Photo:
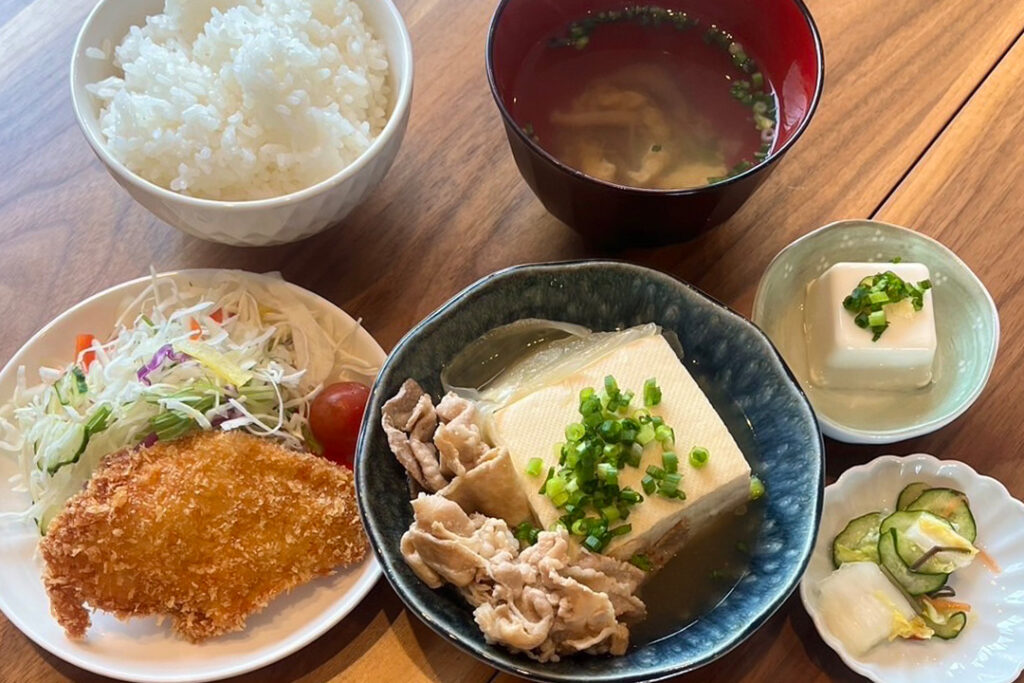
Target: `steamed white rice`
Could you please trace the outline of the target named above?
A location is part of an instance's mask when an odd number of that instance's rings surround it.
[[[224,200],[247,200],[277,196],[308,187],[342,170],[367,149],[386,124],[389,96],[386,48],[365,22],[360,7],[352,0],[166,0],[163,14],[148,17],[144,27],[134,26],[113,52],[113,63],[123,74],[87,86],[101,104],[100,124],[110,152],[132,171],[161,186],[187,195]],[[91,57],[108,58],[110,45],[89,51]]]

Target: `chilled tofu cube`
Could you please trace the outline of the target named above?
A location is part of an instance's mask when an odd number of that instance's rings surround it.
[[[642,405],[643,382],[653,376],[662,390],[662,400],[650,413],[661,416],[675,431],[675,444],[686,500],[668,499],[656,494],[647,496],[630,514],[631,533],[613,539],[604,552],[625,560],[638,551],[658,556],[671,553],[718,515],[732,510],[749,499],[750,467],[725,424],[662,335],[635,340],[596,360],[561,381],[536,390],[495,413],[491,427],[494,440],[508,449],[535,514],[543,528],[549,528],[562,514],[540,490],[545,475],[533,477],[523,471],[531,458],[538,457],[544,462],[543,472],[558,464],[557,446],[565,442],[565,426],[579,421],[579,392],[588,386],[600,390],[607,375],[613,375],[621,388],[636,391],[635,405]],[[641,479],[648,465],[661,465],[662,448],[655,441],[647,445],[639,468],[625,467],[619,473],[619,485],[642,493]],[[706,447],[711,457],[702,469],[689,466],[687,456],[694,446]]]
[[[917,283],[930,277],[927,267],[918,263],[837,263],[808,285],[804,311],[804,322],[810,377],[814,384],[826,388],[892,390],[910,390],[930,384],[937,341],[931,289],[925,292],[923,310],[915,311],[909,298],[883,307],[889,326],[877,341],[873,341],[873,332],[856,325],[854,315],[843,307],[843,301],[864,278],[889,270],[908,282]]]
[[[875,564],[870,562],[853,562],[844,564],[817,584],[819,607],[827,628],[857,657],[880,643],[899,637],[911,637],[926,638],[932,635],[908,601]]]

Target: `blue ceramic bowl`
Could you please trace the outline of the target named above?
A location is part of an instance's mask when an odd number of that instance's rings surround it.
[[[752,634],[788,597],[800,579],[814,543],[822,506],[824,462],[822,439],[809,403],[771,343],[753,324],[696,289],[659,272],[619,262],[588,261],[512,267],[489,276],[468,287],[410,331],[390,354],[373,388],[357,451],[356,477],[359,506],[367,532],[386,577],[410,609],[442,637],[498,669],[540,680],[636,681],[657,679],[691,670],[722,656]],[[750,572],[722,603],[681,632],[631,650],[623,657],[578,656],[543,665],[485,642],[466,603],[452,589],[432,590],[419,580],[402,560],[398,542],[412,521],[407,476],[391,454],[379,421],[381,406],[411,376],[438,399],[441,391],[439,371],[459,350],[494,327],[529,317],[566,321],[605,331],[651,322],[677,334],[684,351],[684,362],[720,414],[767,488],[762,529],[752,552]]]

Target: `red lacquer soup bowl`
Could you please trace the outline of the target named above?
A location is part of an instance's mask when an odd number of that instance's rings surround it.
[[[549,212],[583,235],[599,243],[611,245],[664,244],[692,239],[729,218],[760,184],[807,127],[823,89],[823,53],[819,33],[802,0],[658,0],[654,3],[625,0],[501,0],[491,22],[486,53],[486,65],[491,90],[502,116],[513,157],[524,179]],[[543,144],[523,114],[522,83],[540,72],[536,55],[555,40],[573,40],[572,24],[590,24],[580,52],[598,47],[600,41],[616,40],[627,48],[650,49],[650,42],[663,39],[650,31],[672,31],[671,20],[680,21],[682,12],[710,49],[727,48],[731,41],[742,45],[741,61],[748,52],[758,75],[737,71],[731,78],[769,83],[774,92],[774,136],[753,160],[734,167],[727,176],[690,189],[643,189],[592,177],[556,158]],[[579,89],[580,83],[555,81],[546,83],[544,92]],[[716,45],[708,29],[728,32],[725,43]],[[629,20],[606,22],[607,16],[624,16]],[[556,48],[576,52],[574,45]],[[650,18],[658,19],[659,25],[652,28]],[[723,78],[722,87],[728,89],[730,84]],[[685,51],[675,58],[686,60]]]

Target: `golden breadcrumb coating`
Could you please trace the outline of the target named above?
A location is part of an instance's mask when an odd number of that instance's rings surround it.
[[[286,450],[272,441],[240,432],[207,433],[106,457],[83,491],[71,498],[51,524],[39,547],[46,564],[44,579],[53,614],[71,638],[82,638],[91,622],[86,606],[114,613],[119,618],[150,615],[170,615],[174,630],[193,642],[244,628],[246,617],[261,610],[276,596],[338,567],[361,561],[367,546],[357,512],[352,472],[318,456]]]

